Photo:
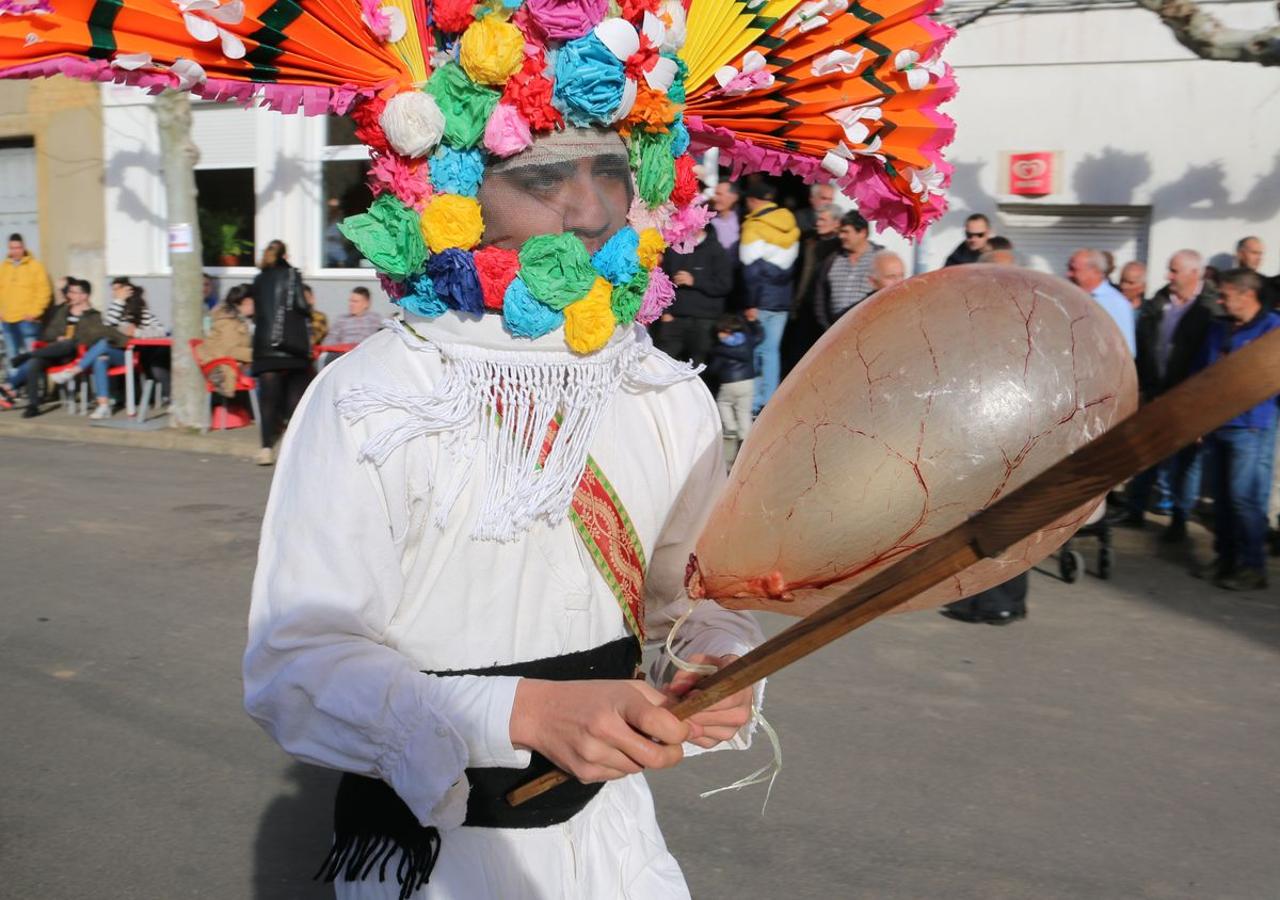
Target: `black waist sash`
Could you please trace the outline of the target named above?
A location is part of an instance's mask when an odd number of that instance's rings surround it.
[[[331,883],[340,876],[347,881],[363,881],[377,869],[379,882],[386,882],[389,863],[399,850],[400,858],[394,872],[403,900],[428,882],[440,850],[441,836],[435,827],[424,827],[390,786],[378,779],[344,773],[337,790],[334,814],[334,844],[316,876]],[[584,785],[575,779],[518,807],[511,807],[504,798],[511,789],[554,768],[553,762],[534,752],[528,768],[469,768],[465,771],[470,785],[465,826],[497,828],[540,828],[568,821],[588,804],[604,785]],[[426,673],[443,676],[473,675],[514,676],[557,681],[585,679],[627,679],[634,676],[641,656],[640,644],[630,635],[590,650],[526,662],[480,669]]]

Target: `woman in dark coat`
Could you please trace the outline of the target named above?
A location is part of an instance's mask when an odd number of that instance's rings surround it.
[[[274,459],[274,445],[305,390],[313,373],[309,329],[311,309],[304,296],[300,273],[287,262],[287,251],[283,242],[273,239],[264,251],[260,273],[254,280],[251,291],[254,301],[253,373],[257,380],[261,415],[261,433],[262,447],[257,458],[259,465],[271,465]]]

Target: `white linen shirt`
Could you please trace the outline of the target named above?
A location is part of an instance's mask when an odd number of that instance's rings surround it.
[[[628,634],[620,609],[566,516],[553,527],[539,522],[513,543],[477,541],[469,536],[482,491],[483,464],[472,459],[473,475],[441,528],[428,516],[433,486],[455,461],[432,435],[409,440],[380,466],[357,460],[362,442],[403,418],[404,412],[377,412],[354,424],[342,419],[334,405],[349,388],[372,386],[425,395],[439,382],[444,364],[438,352],[410,347],[400,335],[384,330],[323,370],[299,404],[286,435],[264,519],[244,667],[246,709],[289,753],[306,762],[384,779],[422,822],[445,832],[441,857],[426,897],[490,897],[480,882],[449,884],[449,871],[468,871],[458,854],[517,854],[527,875],[529,858],[539,857],[551,896],[682,896],[683,883],[656,827],[647,789],[639,775],[613,784],[566,826],[523,830],[461,828],[467,793],[466,767],[524,767],[530,754],[511,745],[508,726],[518,678],[422,674],[526,661],[595,647]],[[650,563],[645,585],[648,637],[661,640],[688,604],[682,581],[694,540],[724,478],[719,420],[708,390],[696,376],[664,388],[618,389],[590,445],[590,452],[625,504]],[[682,628],[683,653],[743,654],[762,639],[753,617],[703,601]],[[448,313],[437,320],[411,322],[422,337],[501,351],[559,351],[572,362],[560,331],[530,342],[508,337],[496,315],[472,320]],[[619,884],[617,833],[641,834],[653,853],[632,855],[633,867],[661,874],[654,892],[598,894],[600,884]],[[602,846],[566,855],[562,842],[580,818]],[[394,886],[371,882],[349,887],[345,896],[395,896]],[[649,340],[638,328],[617,331],[612,342]],[[655,373],[671,364],[651,354],[638,364]]]

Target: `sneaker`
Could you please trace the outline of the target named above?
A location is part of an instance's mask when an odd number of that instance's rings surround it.
[[[1248,591],[1264,589],[1268,584],[1266,573],[1262,570],[1249,568],[1241,568],[1233,574],[1225,577],[1214,579],[1214,585],[1224,589],[1234,591]]]
[[[112,412],[109,404],[98,404],[89,417],[91,420],[103,420],[111,418]]]
[[[81,370],[77,368],[74,367],[62,370],[49,375],[49,379],[56,385],[64,385],[72,381],[81,374]]]
[[[265,447],[260,449],[255,459],[256,464],[260,466],[269,466],[273,465],[274,459],[274,454],[272,448]]]

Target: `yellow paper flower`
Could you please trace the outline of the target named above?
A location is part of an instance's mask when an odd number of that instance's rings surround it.
[[[479,243],[484,229],[480,206],[476,199],[455,194],[435,194],[428,202],[422,214],[420,226],[423,237],[432,253],[438,253],[451,248],[469,250]]]
[[[495,14],[485,16],[467,28],[460,41],[460,63],[467,74],[475,83],[502,86],[511,75],[520,70],[524,61],[524,39],[519,29],[511,23],[500,20]]]
[[[616,323],[611,306],[612,285],[605,278],[597,277],[592,287],[584,298],[568,305],[564,310],[565,322],[564,327],[566,342],[572,351],[582,354],[591,353],[604,347],[612,336]]]
[[[648,228],[640,232],[637,253],[638,258],[642,266],[650,269],[658,265],[661,260],[661,256],[667,245],[658,230],[653,228]]]

